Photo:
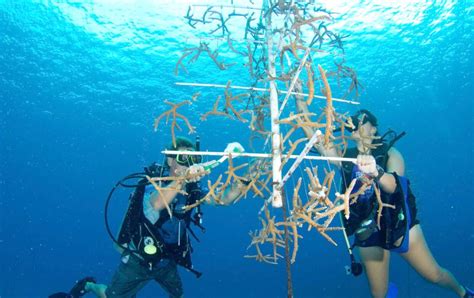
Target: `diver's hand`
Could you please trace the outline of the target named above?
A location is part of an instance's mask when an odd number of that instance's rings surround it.
[[[205,167],[206,163],[201,163],[203,164],[195,164],[187,168],[185,172],[185,178],[186,183],[197,182],[203,178],[205,176],[211,172],[205,169]]]
[[[372,155],[358,155],[357,157],[357,161],[356,163],[360,171],[365,174],[372,178],[377,177],[378,173],[377,165],[375,159]]]

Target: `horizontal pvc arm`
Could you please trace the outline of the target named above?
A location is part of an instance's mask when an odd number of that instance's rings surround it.
[[[271,158],[272,156],[271,154],[263,153],[234,153],[224,152],[202,151],[187,151],[169,150],[165,150],[161,152],[167,155],[186,154],[191,155],[214,156],[229,156],[229,154],[232,154],[232,157],[246,157],[267,158]],[[356,163],[358,159],[354,158],[335,157],[315,156],[305,156],[304,159],[311,160],[339,161],[344,162],[351,162]],[[295,159],[299,157],[299,155],[290,155],[290,159]]]

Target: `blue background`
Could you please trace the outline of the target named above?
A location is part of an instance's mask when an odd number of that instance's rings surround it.
[[[219,151],[230,141],[239,141],[249,150],[247,124],[218,118],[199,123],[199,114],[208,110],[222,89],[204,89],[175,86],[176,81],[226,84],[229,79],[236,85],[250,85],[241,62],[223,73],[205,55],[175,77],[173,70],[183,48],[196,45],[195,33],[183,20],[188,6],[182,1],[85,1],[0,1],[0,261],[0,297],[44,297],[55,291],[68,290],[76,279],[88,274],[107,284],[120,260],[104,230],[103,215],[105,198],[116,181],[129,173],[139,171],[152,161],[163,162],[160,152],[170,139],[170,130],[163,124],[157,133],[153,131],[153,119],[168,108],[162,101],[180,102],[200,90],[203,96],[182,111],[197,128],[204,149]],[[474,284],[473,175],[473,5],[472,1],[322,1],[321,5],[334,12],[333,30],[350,35],[346,41],[346,60],[356,71],[365,88],[359,100],[379,117],[382,131],[390,127],[408,134],[395,145],[404,154],[407,171],[418,199],[419,215],[428,243],[439,263],[452,271],[462,283]],[[205,274],[198,280],[188,272],[181,272],[187,297],[286,297],[286,278],[284,263],[270,265],[243,258],[250,240],[248,232],[259,227],[257,212],[262,204],[260,199],[248,198],[229,208],[205,208],[206,232],[195,245],[194,265]],[[295,297],[369,297],[365,277],[354,278],[344,273],[348,258],[340,232],[332,234],[340,246],[335,247],[313,232],[303,234],[297,259],[293,267]],[[425,282],[398,256],[392,255],[391,280],[397,284],[402,297],[455,297],[450,293]],[[127,195],[124,190],[113,203],[111,219],[115,226],[122,216]],[[149,284],[139,297],[165,296],[157,284]],[[335,103],[338,112],[354,110],[351,106]],[[313,107],[316,112],[325,102],[319,101]],[[343,95],[334,87],[335,98]],[[221,56],[232,61],[231,53]]]

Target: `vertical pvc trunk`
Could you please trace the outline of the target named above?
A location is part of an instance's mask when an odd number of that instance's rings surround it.
[[[272,162],[273,184],[272,206],[275,208],[279,208],[283,207],[283,213],[284,221],[287,222],[287,210],[286,206],[283,206],[282,181],[282,176],[281,167],[282,163],[281,154],[281,139],[279,123],[277,121],[279,117],[278,98],[277,89],[275,81],[270,80],[270,104],[271,120],[272,142]],[[267,53],[267,70],[270,76],[276,77],[275,62],[275,56],[273,52],[273,42],[271,17],[272,13],[268,11],[270,0],[264,0],[264,13],[266,13],[266,31]],[[294,298],[293,293],[289,244],[289,234],[288,227],[285,225],[285,253],[287,277],[287,298]]]
[[[282,180],[281,166],[282,162],[281,155],[281,141],[280,128],[278,122],[277,123],[279,113],[277,87],[274,80],[270,80],[269,86],[270,90],[270,103],[271,121],[272,143],[272,161],[273,185],[272,206],[278,208],[282,207],[282,191],[279,186]],[[268,58],[267,63],[267,70],[270,76],[276,77],[275,62],[275,56],[273,52],[273,41],[272,32],[271,13],[267,12],[265,21],[266,29],[267,55]],[[269,9],[268,0],[264,0],[264,13]]]

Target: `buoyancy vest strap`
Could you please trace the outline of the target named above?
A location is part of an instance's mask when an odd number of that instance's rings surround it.
[[[400,185],[403,192],[403,203],[405,208],[406,226],[404,237],[400,246],[392,249],[390,250],[399,253],[404,253],[408,252],[409,248],[409,234],[411,223],[411,216],[409,207],[408,202],[408,179],[402,176],[396,176],[396,177]]]

